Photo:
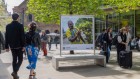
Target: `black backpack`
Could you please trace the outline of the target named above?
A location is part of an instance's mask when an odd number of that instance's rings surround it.
[[[104,33],[101,33],[98,38],[98,40],[100,44],[104,42],[103,41]]]
[[[36,42],[34,40],[36,33],[32,34],[28,32],[26,34],[26,40],[27,42],[31,42],[31,44],[34,44]]]
[[[113,46],[114,45],[117,45],[118,43],[118,35],[115,35],[115,36],[112,41]]]

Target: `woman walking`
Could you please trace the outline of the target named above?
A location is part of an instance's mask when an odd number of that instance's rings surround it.
[[[108,63],[110,57],[110,53],[112,40],[112,28],[108,28],[107,30],[107,34],[106,32],[105,35],[103,37],[104,42],[106,43],[106,46],[105,49],[106,47],[105,51],[107,52],[106,57],[106,62]]]
[[[47,50],[46,45],[48,41],[48,39],[44,30],[42,31],[41,40],[41,47],[45,57],[46,55],[47,57]]]
[[[36,76],[36,74],[34,70],[36,69],[36,65],[39,52],[40,44],[40,36],[36,31],[35,33],[36,29],[37,26],[35,22],[31,22],[31,24],[29,26],[29,30],[26,34],[25,37],[26,35],[26,50],[28,58],[29,64],[26,68],[30,70],[30,72],[29,79],[31,79]]]

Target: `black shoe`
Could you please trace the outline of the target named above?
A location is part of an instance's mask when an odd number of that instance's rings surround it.
[[[70,54],[74,54],[74,51],[70,51]]]
[[[14,72],[10,74],[13,76],[13,79],[19,79],[19,76],[15,73]]]

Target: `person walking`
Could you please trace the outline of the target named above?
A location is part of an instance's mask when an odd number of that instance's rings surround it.
[[[44,30],[42,31],[41,40],[41,47],[45,57],[46,55],[47,57],[47,50],[46,45],[48,41],[47,35],[46,34]]]
[[[51,46],[52,40],[53,40],[51,36],[48,37],[48,42],[49,50],[51,50]]]
[[[106,46],[102,48],[107,48],[102,51],[106,51],[107,52],[106,57],[106,62],[108,63],[110,57],[110,53],[112,40],[112,28],[108,28],[107,31],[108,32],[104,34],[103,38],[104,46]]]
[[[7,52],[9,52],[9,48],[10,49],[12,53],[13,63],[12,61],[13,70],[12,74],[10,75],[12,75],[14,79],[19,79],[18,72],[22,63],[23,59],[23,53],[25,49],[25,35],[23,25],[18,22],[19,15],[17,13],[13,13],[15,14],[12,14],[12,17],[13,21],[9,24],[6,26],[5,41],[5,47]]]
[[[0,30],[0,53],[1,55],[1,50],[5,48],[4,43],[4,38]],[[2,47],[2,48],[1,49],[1,47]]]
[[[36,28],[37,26],[35,22],[31,22],[29,29],[29,30],[26,34],[25,36],[26,40],[26,50],[29,63],[29,64],[26,68],[30,70],[30,72],[29,79],[31,79],[36,76],[36,72],[35,72],[37,60],[38,58],[39,50],[41,43],[40,37],[39,33],[36,32]]]
[[[103,50],[103,38],[106,33],[106,29],[103,29],[101,34],[97,37],[96,42],[97,44],[98,42],[98,44],[101,50],[102,48]]]
[[[56,49],[58,49],[57,45],[59,42],[59,36],[55,36],[54,41],[56,45]],[[58,34],[59,34],[58,30],[56,30],[55,33]]]
[[[57,45],[59,42],[59,36],[55,36],[54,41],[56,45],[56,49],[58,49]]]

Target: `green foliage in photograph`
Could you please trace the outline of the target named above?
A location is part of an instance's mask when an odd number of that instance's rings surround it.
[[[77,28],[82,32],[85,34],[86,38],[88,44],[92,44],[93,42],[92,29],[93,24],[92,26],[93,23],[92,18],[81,18],[79,19],[78,19],[75,25],[76,27]]]

